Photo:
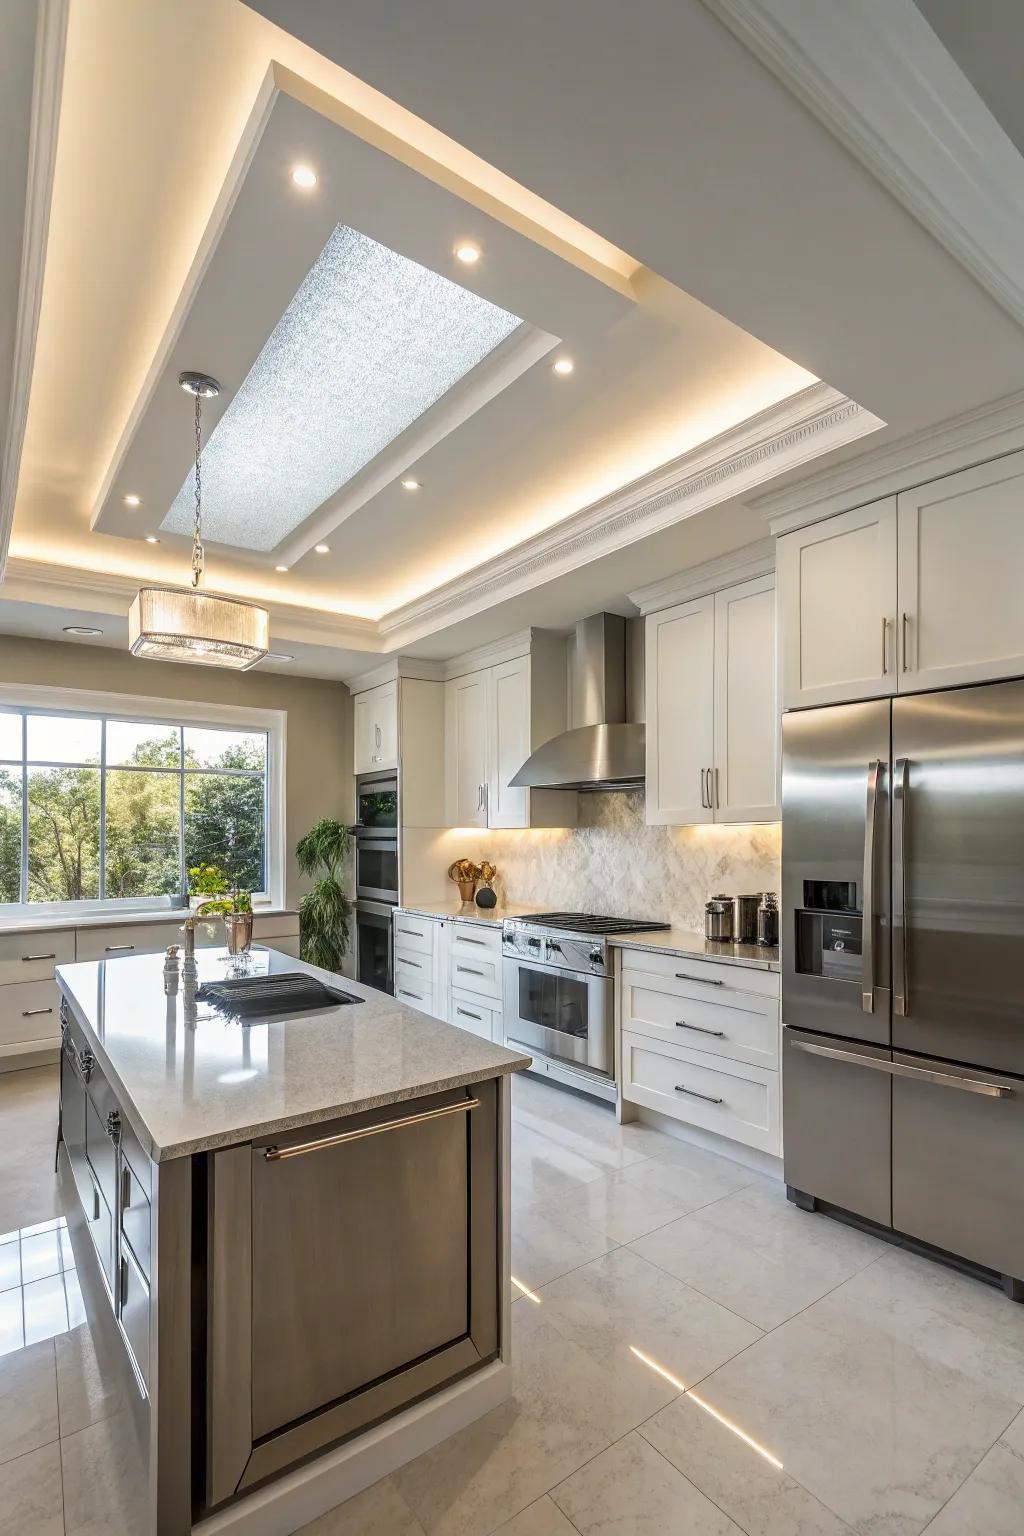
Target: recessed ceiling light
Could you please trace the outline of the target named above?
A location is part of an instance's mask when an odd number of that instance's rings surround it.
[[[574,364],[572,359],[566,356],[561,356],[553,363],[553,371],[560,376],[566,376],[572,373],[574,368]]]
[[[317,183],[317,175],[309,166],[299,164],[292,168],[291,179],[296,186],[305,189],[312,189]]]
[[[154,535],[146,536],[146,543],[153,545],[159,544],[160,540]]]
[[[104,634],[101,628],[75,625],[63,626],[63,632],[70,635],[86,637],[92,637]]]
[[[278,573],[287,573],[290,568],[286,565],[281,564],[275,566],[275,571]]]
[[[470,242],[463,242],[455,247],[455,255],[460,262],[467,265],[473,265],[479,260],[481,253],[479,247]]]
[[[125,504],[130,507],[137,507],[141,505],[141,498],[136,494],[127,494],[124,498]]]
[[[401,480],[402,487],[408,491],[414,491],[421,488],[421,484],[415,477],[406,477]]]
[[[325,544],[317,544],[315,547],[315,552],[321,556],[330,552],[330,547]]]

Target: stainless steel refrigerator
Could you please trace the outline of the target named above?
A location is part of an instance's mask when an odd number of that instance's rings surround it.
[[[1024,682],[1010,682],[788,713],[783,720],[783,1063],[785,1176],[791,1200],[806,1206],[829,1204],[996,1272],[1014,1299],[1024,1298]]]

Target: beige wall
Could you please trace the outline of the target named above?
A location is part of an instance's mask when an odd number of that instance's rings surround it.
[[[286,826],[286,902],[294,906],[305,887],[294,860],[295,842],[322,816],[335,816],[349,824],[354,818],[352,699],[344,684],[271,673],[243,674],[141,660],[113,648],[0,636],[0,688],[6,683],[67,687],[286,711],[287,717]]]

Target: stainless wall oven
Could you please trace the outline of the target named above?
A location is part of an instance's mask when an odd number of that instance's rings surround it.
[[[527,932],[507,921],[503,939],[504,1034],[507,1041],[584,1072],[611,1079],[614,1074],[614,985],[603,960],[595,962],[588,958],[590,951],[598,952],[592,942]]]
[[[357,776],[356,784],[357,821],[354,827],[356,887],[357,900],[397,904],[399,896],[398,813],[398,780],[395,771]]]

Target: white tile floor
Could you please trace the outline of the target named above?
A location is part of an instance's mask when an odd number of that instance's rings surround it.
[[[991,1288],[787,1203],[781,1185],[640,1125],[617,1127],[609,1111],[526,1078],[514,1090],[514,1273],[525,1289],[513,1304],[514,1396],[482,1420],[306,1529],[305,1536],[813,1536],[1021,1536],[1024,1531],[1024,1309]],[[127,1492],[131,1470],[118,1460],[120,1395],[88,1328],[67,1311],[68,1330],[0,1356],[0,1536],[88,1536],[133,1531]],[[52,1227],[53,1181],[0,1146],[0,1211],[18,1203],[19,1235],[0,1242],[7,1292],[72,1276]],[[44,1145],[52,1135],[55,1075],[36,1071],[0,1081],[0,1125],[8,1111]],[[30,1308],[21,1300],[23,1338]]]

